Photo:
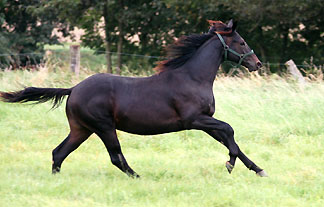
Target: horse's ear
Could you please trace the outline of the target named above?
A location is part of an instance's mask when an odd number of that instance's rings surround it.
[[[233,26],[233,20],[232,19],[228,22],[227,26],[228,28],[232,28]]]
[[[237,26],[237,21],[234,21],[231,19],[226,26],[227,28],[227,30],[231,30],[233,32],[236,30]]]

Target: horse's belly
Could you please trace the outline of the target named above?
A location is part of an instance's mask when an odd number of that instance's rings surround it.
[[[171,132],[183,130],[183,127],[181,122],[178,118],[177,116],[165,116],[166,114],[162,116],[158,116],[155,114],[145,116],[123,117],[119,119],[115,119],[116,127],[119,130],[131,133],[143,135],[151,135]]]
[[[143,135],[153,135],[166,133],[180,131],[184,129],[181,127],[176,126],[172,126],[152,127],[146,127],[148,126],[143,127],[142,125],[135,126],[135,127],[124,126],[120,125],[122,126],[117,126],[117,129],[122,131],[134,134]]]

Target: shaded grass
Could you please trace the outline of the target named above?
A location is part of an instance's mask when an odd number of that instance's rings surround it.
[[[51,176],[51,151],[68,135],[68,127],[63,106],[51,112],[49,103],[34,106],[0,103],[0,206],[214,206],[324,206],[324,157],[323,152],[324,134],[323,127],[324,107],[324,84],[320,82],[308,83],[304,88],[291,81],[276,77],[263,78],[256,76],[244,79],[223,77],[217,79],[214,86],[216,105],[215,117],[231,124],[235,130],[236,140],[242,150],[255,162],[267,171],[270,177],[266,178],[258,178],[239,161],[231,175],[226,172],[225,163],[228,158],[228,151],[221,145],[205,134],[195,130],[152,136],[140,136],[118,132],[125,156],[133,169],[141,175],[142,179],[130,179],[112,165],[104,146],[96,136],[92,136],[65,160],[62,167],[62,173],[56,176]],[[70,87],[91,74],[82,73],[78,79],[64,72],[48,73],[45,69],[34,73],[22,71],[0,73],[0,90],[14,90],[20,88],[19,84],[52,87]]]

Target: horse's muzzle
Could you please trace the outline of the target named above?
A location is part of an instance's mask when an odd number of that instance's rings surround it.
[[[256,71],[260,69],[262,67],[262,63],[260,61],[256,62],[256,64],[252,67],[250,67],[248,68],[250,72]]]
[[[257,64],[257,69],[260,69],[262,67],[262,63],[261,62],[257,62],[256,66]]]

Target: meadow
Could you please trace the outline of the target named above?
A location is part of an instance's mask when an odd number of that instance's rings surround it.
[[[309,81],[304,85],[300,85],[287,77],[283,78],[275,75],[262,77],[255,74],[244,78],[222,76],[217,78],[214,85],[214,94],[216,102],[216,118],[230,123],[235,131],[235,138],[243,152],[268,173],[269,177],[263,178],[257,177],[254,172],[250,171],[238,160],[232,174],[228,174],[224,164],[228,159],[228,150],[212,138],[202,132],[193,130],[152,136],[139,136],[118,131],[123,152],[130,166],[141,175],[141,179],[131,179],[111,164],[110,159],[102,142],[94,134],[63,162],[61,174],[51,175],[52,151],[67,135],[69,131],[63,105],[57,109],[50,111],[50,103],[35,105],[0,103],[0,207],[23,206],[144,206],[241,206],[292,206],[296,207],[313,206],[324,206],[324,81]],[[71,87],[92,73],[83,71],[78,78],[65,71],[52,72],[49,68],[42,68],[38,71],[10,71],[0,72],[0,91],[10,91],[19,89],[25,86],[54,87]]]

